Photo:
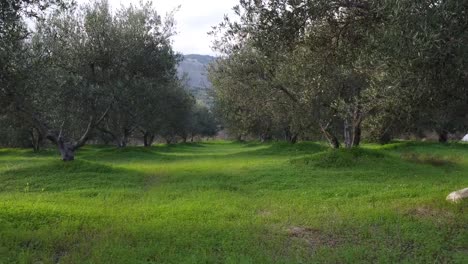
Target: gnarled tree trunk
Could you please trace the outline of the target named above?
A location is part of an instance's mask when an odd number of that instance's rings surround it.
[[[361,122],[358,122],[358,123],[354,125],[353,131],[353,146],[356,147],[360,145],[362,132],[361,127]]]
[[[123,148],[127,147],[129,139],[129,137],[131,134],[133,130],[133,129],[124,128],[122,132],[122,134],[118,140],[117,144],[119,148]]]
[[[346,148],[351,148],[352,146],[352,128],[349,120],[347,119],[345,119],[344,122],[344,143]]]
[[[120,148],[125,148],[127,145],[127,139],[125,136],[121,138],[118,142],[117,146]]]
[[[352,116],[350,116],[344,120],[344,139],[345,147],[348,148],[357,147],[360,145],[362,132],[361,129],[362,117],[360,113],[359,112],[355,112]]]
[[[169,136],[165,138],[166,144],[168,144],[169,145],[174,143],[174,138],[175,140],[174,136]]]
[[[298,140],[298,135],[299,134],[295,133],[291,135],[288,141],[288,142],[292,144],[296,144]]]
[[[441,143],[447,143],[448,141],[448,132],[445,130],[441,130],[443,131],[439,131],[438,133],[439,139],[437,140]]]
[[[337,149],[341,148],[340,147],[340,143],[338,139],[335,135],[330,134],[329,143],[330,144],[332,148]]]
[[[298,140],[298,134],[292,132],[290,127],[288,126],[284,129],[284,133],[285,139],[286,141],[292,144],[296,144]]]
[[[39,151],[43,140],[43,136],[40,130],[36,128],[32,128],[30,133],[31,135],[31,142],[34,152],[38,152]]]
[[[22,113],[32,121],[35,125],[39,133],[52,142],[57,145],[61,155],[62,161],[73,161],[75,158],[75,151],[85,145],[90,137],[92,132],[103,120],[107,115],[110,109],[110,106],[104,111],[100,117],[96,120],[96,116],[91,116],[86,129],[80,139],[73,143],[71,140],[65,140],[63,133],[63,128],[66,122],[63,122],[59,132],[50,128],[49,125],[40,118],[39,115],[22,107],[17,106],[17,110]]]
[[[322,133],[327,140],[330,146],[334,149],[339,149],[340,147],[340,143],[338,139],[330,130],[329,125],[323,126],[322,125],[320,126]]]
[[[154,141],[155,136],[154,135],[154,134],[148,132],[144,132],[143,137],[143,142],[145,147],[151,147]]]
[[[380,134],[379,140],[378,138],[379,144],[384,145],[389,143],[392,139],[392,138],[391,134],[387,131],[385,131],[381,136]]]
[[[271,141],[272,137],[270,133],[271,132],[264,132],[266,133],[262,133],[260,136],[260,141],[263,143],[270,141]]]
[[[61,157],[63,161],[73,161],[75,158],[75,147],[70,143],[63,142],[63,139],[56,143],[61,154]]]

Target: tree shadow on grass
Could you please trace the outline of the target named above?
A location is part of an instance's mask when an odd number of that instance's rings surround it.
[[[0,174],[0,191],[40,191],[44,189],[48,191],[91,189],[134,188],[145,186],[145,179],[155,171],[159,170],[158,166],[178,162],[182,162],[182,167],[167,182],[179,182],[181,188],[186,182],[189,189],[194,185],[206,189],[212,188],[233,191],[241,191],[247,187],[258,184],[264,186],[277,183],[280,188],[298,187],[295,182],[305,184],[317,177],[341,177],[346,176],[375,181],[382,177],[395,179],[404,177],[409,180],[415,175],[424,175],[424,177],[441,177],[452,171],[462,168],[460,164],[445,163],[437,166],[405,159],[396,152],[376,149],[330,150],[322,144],[307,142],[294,145],[286,143],[276,143],[246,147],[237,143],[229,145],[233,147],[228,152],[211,153],[209,147],[179,146],[173,147],[173,152],[160,152],[160,145],[152,148],[132,147],[120,151],[110,147],[88,147],[79,152],[76,162],[65,162],[58,160],[51,160],[55,155],[39,162],[25,163],[23,157],[20,164],[13,160],[11,169],[6,168]],[[198,155],[196,151],[185,156],[186,149],[194,150],[203,149],[205,153]],[[274,163],[261,163],[264,161],[277,160],[285,162]],[[144,171],[137,170],[140,164],[146,166]],[[132,165],[133,170],[125,168],[126,165]],[[186,171],[184,166],[188,166]]]
[[[7,223],[11,223],[7,230],[0,230],[4,239],[0,241],[0,246],[8,246],[10,250],[0,257],[0,261],[8,259],[15,263],[18,259],[20,252],[27,253],[32,263],[42,260],[48,263],[74,263],[78,260],[82,262],[111,263],[181,263],[197,261],[210,263],[232,261],[239,262],[248,259],[255,263],[270,263],[275,261],[270,257],[281,244],[278,237],[274,242],[272,237],[264,241],[259,240],[264,228],[244,222],[240,223],[227,217],[234,218],[238,215],[227,212],[218,212],[214,217],[206,217],[205,208],[194,209],[188,213],[182,208],[175,208],[176,219],[161,219],[161,215],[154,211],[154,220],[148,219],[144,222],[132,217],[125,221],[121,219],[90,219],[82,215],[48,211],[44,212],[30,211],[24,214],[17,212],[0,212],[0,217],[4,217]],[[283,256],[283,263],[292,256]]]
[[[108,146],[87,146],[77,152],[76,160],[99,161],[114,163],[123,162],[161,162],[180,161],[216,158],[233,158],[274,156],[279,157],[301,154],[314,153],[328,149],[323,145],[318,143],[306,142],[295,144],[293,145],[285,142],[263,143],[248,143],[244,144],[234,142],[210,143],[187,143],[171,145],[159,145],[151,147],[135,147],[119,148]],[[33,158],[59,159],[60,158],[56,150],[50,149],[35,153],[29,150],[24,150],[9,149],[0,151],[0,155],[5,153],[5,160],[0,159],[0,162],[7,162],[8,159],[15,162],[19,159],[24,160],[29,160]]]
[[[276,142],[272,143],[266,145],[267,147],[252,151],[247,151],[242,153],[257,155],[263,155],[284,156],[288,156],[292,154],[300,154],[315,153],[323,151],[329,148],[321,143],[313,142],[301,142],[296,144],[292,144],[285,142]]]
[[[426,178],[430,177],[439,178],[446,177],[447,173],[454,173],[465,170],[466,166],[461,160],[454,159],[450,160],[439,153],[434,153],[429,156],[415,154],[407,155],[403,153],[377,149],[355,148],[351,149],[328,150],[309,155],[300,156],[290,159],[290,164],[301,170],[318,170],[324,172],[344,173],[349,176],[358,179],[367,179],[371,180],[386,179],[394,179],[403,178],[408,181],[415,180],[420,180],[422,175]]]
[[[286,143],[255,144],[248,147],[238,143],[214,144],[197,143],[193,144],[185,144],[170,146],[156,146],[147,148],[139,147],[128,147],[124,149],[120,149],[109,147],[96,149],[92,148],[84,149],[78,153],[77,158],[92,161],[100,161],[108,163],[117,163],[121,162],[126,163],[171,162],[178,162],[202,160],[213,159],[213,160],[239,158],[263,158],[267,156],[282,158],[293,155],[315,153],[328,148],[318,143],[306,142],[293,145]],[[228,144],[229,148],[225,149]]]
[[[451,142],[444,144],[438,142],[428,141],[430,142],[416,141],[395,141],[385,145],[380,145],[379,148],[383,150],[406,150],[410,148],[416,148],[421,147],[427,150],[427,148],[438,150],[464,150],[468,151],[468,144],[461,142]]]
[[[144,182],[145,175],[135,171],[116,168],[106,165],[82,160],[78,160],[71,162],[65,162],[58,160],[56,161],[49,161],[45,164],[34,166],[24,166],[5,171],[0,174],[0,191],[13,191],[30,192],[53,191],[62,191],[92,189],[100,189],[102,190],[120,188],[136,188],[142,185]]]
[[[186,206],[176,206],[171,208],[171,214],[164,214],[164,207],[145,210],[137,208],[131,215],[123,214],[112,217],[91,218],[80,213],[61,212],[56,210],[2,211],[0,215],[8,225],[8,229],[0,230],[4,240],[0,240],[0,246],[7,241],[10,251],[4,255],[15,262],[19,252],[28,252],[32,258],[31,262],[42,260],[67,263],[76,260],[99,263],[103,262],[124,263],[137,262],[160,263],[172,262],[176,263],[193,262],[224,262],[281,263],[298,262],[326,262],[331,259],[338,263],[349,261],[349,250],[362,250],[358,256],[361,261],[368,262],[395,260],[430,262],[435,254],[447,262],[452,262],[452,256],[460,249],[452,245],[461,245],[460,239],[453,235],[453,229],[464,235],[467,229],[455,224],[467,218],[454,210],[454,219],[459,221],[440,221],[434,219],[434,224],[398,214],[390,210],[380,210],[366,209],[367,213],[358,216],[342,210],[337,213],[320,214],[299,209],[301,213],[308,216],[305,222],[300,214],[277,219],[273,221],[266,216],[252,214],[256,206],[247,205],[241,208],[229,205],[213,211],[220,203],[210,202],[206,204],[192,204],[189,211]],[[145,211],[144,221],[138,217]],[[434,241],[441,246],[434,247]],[[437,218],[430,215],[429,220]],[[261,217],[262,221],[253,221]]]

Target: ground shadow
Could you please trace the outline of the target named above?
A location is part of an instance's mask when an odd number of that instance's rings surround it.
[[[81,160],[76,160],[72,162],[65,162],[58,160],[53,160],[41,165],[24,166],[4,171],[0,175],[1,182],[0,187],[0,191],[42,192],[40,191],[61,191],[91,189],[98,189],[102,190],[124,188],[137,188],[143,186],[145,175],[136,171],[119,168],[115,168],[107,165]]]

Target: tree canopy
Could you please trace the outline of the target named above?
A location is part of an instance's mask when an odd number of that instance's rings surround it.
[[[186,137],[189,117],[199,113],[191,96],[177,75],[177,66],[182,56],[173,50],[171,39],[175,33],[175,25],[172,13],[162,18],[149,1],[136,6],[123,7],[113,12],[106,0],[99,0],[80,6],[60,1],[23,1],[2,5],[1,35],[2,83],[1,89],[2,121],[18,120],[21,125],[11,126],[5,133],[11,136],[28,134],[36,149],[45,138],[57,146],[64,160],[73,160],[76,150],[86,144],[89,140],[113,142],[120,147],[125,147],[131,136],[141,135],[146,146],[150,146],[157,135],[167,138]],[[28,15],[35,17],[33,30],[27,27],[24,18]]]
[[[467,112],[467,43],[466,26],[468,6],[464,1],[433,1],[311,0],[307,1],[279,0],[249,1],[243,0],[234,8],[236,19],[227,18],[211,32],[217,38],[213,45],[223,55],[211,69],[210,75],[215,87],[217,105],[227,127],[233,129],[233,133],[259,135],[282,129],[285,135],[296,135],[305,138],[314,137],[318,132],[336,148],[343,142],[346,147],[359,146],[363,132],[369,138],[388,139],[392,133],[414,132],[419,129],[434,130],[440,135],[441,141],[447,141],[447,132],[454,132],[466,128]]]

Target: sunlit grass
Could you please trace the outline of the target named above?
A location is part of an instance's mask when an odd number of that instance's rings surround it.
[[[448,193],[468,186],[468,145],[459,144],[443,145],[428,143],[400,142],[385,146],[366,145],[363,150],[330,151],[323,144],[303,143],[293,146],[283,143],[262,144],[252,143],[211,142],[147,148],[132,147],[121,150],[110,147],[87,147],[80,151],[75,162],[62,163],[53,149],[37,154],[27,150],[0,149],[0,263],[288,263],[399,262],[416,263],[439,262],[466,263],[468,259],[468,203],[450,204],[444,200]]]

